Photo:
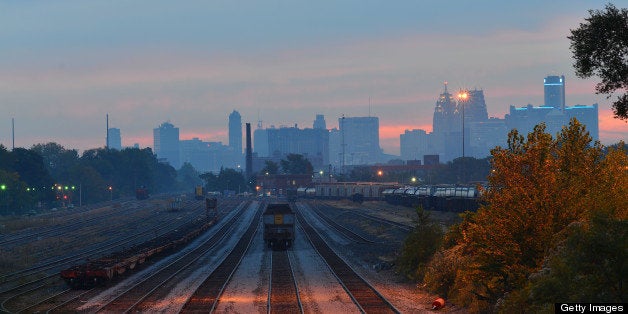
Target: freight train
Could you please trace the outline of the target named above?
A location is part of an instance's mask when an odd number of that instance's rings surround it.
[[[400,186],[395,184],[385,183],[355,182],[319,184],[314,187],[301,187],[297,189],[297,197],[315,199],[349,199],[359,202],[363,200],[380,201],[385,201],[391,204],[413,207],[421,206],[427,210],[449,211],[456,212],[473,211],[478,209],[482,190],[480,186],[486,188],[486,184],[456,185],[434,185],[412,186]]]
[[[161,236],[140,245],[135,250],[118,252],[101,258],[89,261],[83,264],[73,266],[60,272],[60,277],[72,288],[77,289],[88,288],[99,285],[104,285],[114,278],[134,269],[151,257],[163,252],[168,252],[180,247],[184,244],[190,241],[206,230],[216,222],[216,216],[211,220],[198,220],[192,221],[172,232]]]
[[[268,204],[263,214],[264,232],[264,241],[268,247],[274,250],[284,250],[292,247],[295,237],[295,215],[288,203],[277,203],[273,204]]]

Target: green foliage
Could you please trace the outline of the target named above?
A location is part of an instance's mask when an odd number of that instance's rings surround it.
[[[27,190],[27,186],[25,182],[21,181],[17,172],[9,172],[4,170],[0,170],[0,184],[3,188],[0,188],[0,214],[6,215],[7,214],[18,214],[25,213],[27,209],[33,208],[36,202],[35,194],[31,193]]]
[[[527,302],[531,290],[542,289],[545,298],[553,302],[564,301],[560,289],[527,288],[532,275],[542,270],[546,261],[554,263],[557,273],[580,278],[588,271],[593,271],[592,276],[607,276],[608,270],[617,271],[617,261],[623,260],[621,250],[607,250],[602,260],[592,259],[600,263],[615,264],[607,269],[574,266],[569,272],[561,272],[561,268],[584,256],[559,254],[550,259],[552,252],[565,252],[594,246],[613,237],[626,238],[619,228],[607,229],[608,235],[601,234],[602,229],[593,228],[592,241],[585,241],[587,237],[568,232],[571,227],[580,224],[587,226],[592,225],[591,218],[600,213],[618,220],[628,219],[628,159],[623,148],[610,150],[605,156],[599,143],[591,144],[591,138],[582,125],[575,119],[554,138],[546,133],[544,125],[539,125],[525,138],[515,130],[509,135],[508,148],[497,148],[492,151],[492,171],[488,178],[491,188],[484,192],[482,207],[475,213],[464,215],[464,220],[445,237],[445,250],[436,254],[429,266],[430,272],[424,279],[427,287],[474,311],[505,310],[507,304],[518,304],[510,309],[524,310]],[[589,295],[602,294],[603,284],[591,284]],[[584,246],[561,250],[563,246],[575,245],[582,242]],[[545,287],[556,280],[557,276],[548,278]],[[601,252],[589,249],[585,254],[600,254]],[[625,241],[612,244],[615,248],[625,245]],[[503,308],[496,307],[499,302]]]
[[[183,191],[193,191],[196,186],[202,184],[202,181],[199,174],[193,166],[189,163],[185,162],[182,166],[177,172],[177,178],[178,188]]]
[[[280,160],[281,167],[284,173],[289,174],[313,174],[313,167],[309,160],[305,159],[303,155],[297,154],[288,154],[285,159]]]
[[[6,212],[24,213],[35,206],[38,201],[47,203],[49,207],[60,206],[55,202],[56,197],[68,197],[63,203],[87,204],[107,200],[113,198],[134,196],[136,187],[144,186],[154,193],[173,191],[176,187],[175,180],[178,174],[171,166],[159,163],[150,149],[129,148],[121,150],[93,149],[85,151],[80,159],[76,150],[67,150],[57,143],[37,144],[29,150],[18,148],[11,152],[0,146],[0,169],[4,169],[3,176],[12,194],[2,199]],[[63,186],[62,190],[51,189],[54,184]],[[187,179],[188,169],[183,169],[183,178]],[[12,190],[19,186],[20,190]],[[111,186],[112,190],[107,189]]]
[[[431,220],[429,212],[427,212],[420,207],[416,209],[417,217],[416,226],[408,236],[404,242],[402,250],[397,262],[399,271],[404,274],[409,278],[415,280],[422,280],[427,270],[426,266],[433,254],[440,248],[443,236],[443,231],[439,224]]]
[[[376,181],[377,179],[369,166],[357,166],[352,169],[349,174],[349,178],[348,181],[358,182],[362,181],[363,182],[369,182]]]
[[[272,161],[268,160],[266,161],[265,162],[265,167],[259,173],[272,175],[278,174],[279,170],[279,165]]]
[[[247,191],[248,187],[247,182],[244,176],[241,172],[234,169],[228,168],[221,168],[221,169],[218,175],[211,173],[205,173],[199,176],[201,179],[205,181],[205,186],[208,191],[218,191],[229,190],[238,192],[242,192]]]
[[[620,303],[628,299],[628,289],[625,282],[628,277],[628,221],[614,218],[604,214],[596,213],[588,225],[583,223],[572,223],[561,236],[562,238],[548,256],[542,269],[538,272],[531,275],[528,285],[511,300],[504,305],[504,312],[524,306],[534,311],[543,310],[558,300],[562,302],[577,302]]]
[[[594,10],[589,10],[590,17],[585,19],[585,23],[581,23],[578,29],[571,30],[572,35],[567,37],[571,40],[571,48],[575,62],[576,75],[581,78],[588,78],[595,75],[601,78],[601,82],[596,85],[596,93],[601,94],[608,94],[607,98],[611,97],[612,93],[617,90],[628,90],[628,9],[617,9],[613,4],[606,4],[606,11]],[[628,119],[628,94],[623,94],[618,97],[617,101],[613,103],[614,113],[619,119]]]

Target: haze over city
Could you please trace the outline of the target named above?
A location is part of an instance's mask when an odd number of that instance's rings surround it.
[[[484,90],[489,116],[503,118],[510,106],[543,105],[543,78],[548,75],[565,75],[566,105],[599,103],[599,138],[604,145],[628,139],[628,124],[613,118],[609,99],[594,93],[595,78],[584,80],[575,77],[568,36],[588,15],[588,10],[604,8],[599,1],[470,2],[466,1],[344,1],[340,2],[272,1],[257,2],[193,1],[178,3],[159,1],[120,1],[92,2],[59,0],[52,2],[0,2],[0,126],[0,144],[11,148],[11,119],[15,118],[15,146],[28,148],[37,143],[56,142],[68,148],[83,150],[105,146],[105,115],[109,114],[110,126],[121,129],[123,145],[152,146],[152,129],[168,120],[181,129],[180,138],[227,142],[227,116],[234,110],[240,111],[243,121],[256,125],[260,119],[264,127],[296,124],[300,127],[311,127],[316,114],[324,114],[329,128],[334,128],[342,115],[353,117],[379,116],[381,145],[386,153],[399,155],[399,135],[407,129],[431,130],[434,106],[446,80],[451,91],[463,88],[480,88]]]

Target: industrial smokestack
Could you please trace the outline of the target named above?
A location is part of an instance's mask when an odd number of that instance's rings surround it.
[[[250,179],[252,175],[252,154],[251,133],[251,125],[250,123],[246,123],[246,157],[245,155],[246,161],[246,170],[245,168],[247,180],[248,179]]]

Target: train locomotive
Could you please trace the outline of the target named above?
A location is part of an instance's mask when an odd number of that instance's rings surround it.
[[[274,250],[284,250],[292,247],[295,237],[295,215],[288,203],[276,203],[274,204],[268,204],[263,214],[264,232],[264,241],[268,247]]]

